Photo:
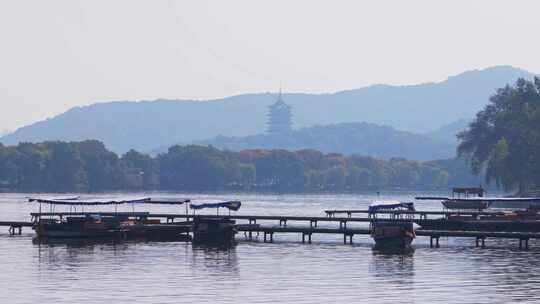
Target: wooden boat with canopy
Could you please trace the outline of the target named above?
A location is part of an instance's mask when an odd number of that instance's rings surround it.
[[[370,223],[371,236],[375,242],[375,247],[379,249],[404,249],[409,248],[415,237],[414,227],[414,223],[410,221],[400,221],[400,219],[394,219],[389,221],[389,219],[379,220],[374,217],[374,220]],[[368,210],[370,213],[375,214],[379,211],[384,210],[400,210],[415,211],[414,204],[409,202],[389,201],[379,201],[371,204]]]
[[[540,197],[484,197],[485,191],[482,187],[470,187],[468,188],[452,188],[452,197],[438,196],[426,196],[416,197],[417,200],[431,200],[440,201],[445,209],[452,210],[471,210],[482,211],[489,208],[526,209],[532,205],[540,203]]]
[[[227,218],[219,216],[219,208],[225,208],[231,211],[237,211],[241,206],[241,201],[228,201],[219,203],[191,204],[190,207],[193,211],[210,208],[211,209],[215,208],[217,213],[216,217],[212,215],[206,216],[207,215],[194,216],[193,223],[193,243],[232,243],[237,232],[235,228],[236,221]]]
[[[540,197],[485,197],[483,188],[453,188],[453,192],[452,197],[426,196],[420,197],[416,197],[417,200],[429,200],[440,201],[446,210],[454,212],[449,214],[443,219],[434,220],[422,223],[422,228],[432,230],[453,230],[476,231],[496,231],[519,232],[540,232],[540,216],[539,211]],[[459,211],[483,211],[489,208],[499,208],[512,209],[503,211],[503,214],[483,215],[462,215]]]
[[[30,198],[29,201],[39,203],[40,212],[34,214],[34,229],[38,238],[123,238],[167,239],[172,238],[185,239],[189,237],[190,223],[182,223],[166,224],[156,220],[148,219],[148,212],[117,212],[118,205],[130,204],[133,208],[138,204],[182,205],[189,203],[189,199],[164,200],[149,198],[118,200],[94,200],[68,199],[54,199]],[[91,206],[114,206],[114,212],[84,212],[84,208],[88,208]],[[56,206],[70,206],[70,212],[64,213],[54,213]],[[51,213],[42,213],[42,204],[50,205]],[[82,212],[76,212],[78,208],[82,209]]]

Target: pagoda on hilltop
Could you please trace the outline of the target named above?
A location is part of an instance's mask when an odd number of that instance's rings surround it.
[[[287,136],[291,134],[292,128],[292,115],[290,106],[283,101],[282,94],[280,89],[277,101],[269,107],[268,120],[267,124],[268,128],[267,131],[270,135],[281,136]]]

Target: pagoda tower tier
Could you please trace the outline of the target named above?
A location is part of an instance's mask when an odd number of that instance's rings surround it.
[[[267,132],[272,135],[281,135],[281,136],[290,134],[292,130],[292,115],[290,106],[285,103],[282,97],[281,90],[280,92],[277,101],[269,107],[269,112],[267,115],[268,119],[267,124]]]

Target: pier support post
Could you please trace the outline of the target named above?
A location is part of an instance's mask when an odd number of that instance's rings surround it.
[[[18,227],[18,234],[21,235],[22,233],[22,226]],[[527,242],[528,244],[528,241]]]
[[[519,239],[519,247],[520,251],[522,249],[528,250],[529,248],[528,243],[529,239],[527,238],[523,239]]]
[[[305,243],[305,233],[302,233],[302,243]]]
[[[351,244],[352,246],[353,242],[353,234],[350,234],[349,237],[349,244]]]
[[[264,237],[263,242],[266,243],[267,241],[267,234],[268,233],[264,232]]]
[[[482,246],[480,247],[485,248],[485,237],[476,237],[476,239],[475,243],[476,247]]]
[[[273,243],[273,232],[271,232],[270,235],[270,242]]]
[[[439,236],[431,236],[430,239],[430,248],[433,248],[434,247],[433,240],[435,240],[435,247],[437,248],[441,247],[439,245]]]

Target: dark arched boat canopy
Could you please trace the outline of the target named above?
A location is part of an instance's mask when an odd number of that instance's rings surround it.
[[[369,212],[376,212],[382,210],[404,209],[410,211],[415,211],[414,203],[410,202],[388,201],[378,201],[371,204],[368,209]]]
[[[241,202],[239,201],[225,201],[227,202],[213,203],[196,204],[192,204],[191,203],[190,208],[195,210],[209,208],[226,208],[233,211],[238,211],[241,206]]]
[[[124,199],[102,200],[82,200],[70,198],[68,199],[56,199],[34,198],[29,198],[27,201],[55,205],[89,206],[106,205],[133,204],[156,204],[175,205],[179,205],[190,202],[190,199],[172,199],[170,200],[155,198]]]

